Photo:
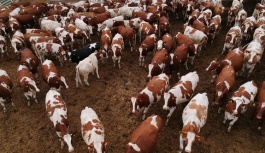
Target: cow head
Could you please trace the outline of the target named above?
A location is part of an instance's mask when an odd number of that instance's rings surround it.
[[[181,131],[180,134],[184,140],[185,139],[186,139],[186,143],[185,152],[191,152],[191,150],[192,146],[196,139],[198,141],[203,141],[204,139],[204,138],[198,135],[193,132],[185,132]],[[196,128],[195,126],[194,128]]]
[[[227,105],[226,107],[226,111],[236,116],[240,116],[241,112],[242,110],[243,112],[245,108],[246,110],[246,105],[244,104],[243,103],[242,99],[238,99],[240,98],[236,99],[230,99],[230,100]]]
[[[250,64],[255,64],[260,61],[260,60],[262,56],[262,51],[260,51],[264,49],[260,49],[261,47],[258,48],[258,44],[257,46],[249,47],[248,46],[246,50],[245,48],[244,55],[244,61],[245,61]]]
[[[68,147],[68,151],[71,152],[75,151],[74,150],[74,149],[71,142],[71,135],[69,134],[67,134],[63,136],[63,139],[65,143],[66,143]]]
[[[169,108],[174,107],[176,106],[177,98],[171,93],[166,93],[165,91],[164,95],[164,99],[165,103],[163,107],[164,110],[169,110]]]
[[[88,146],[88,153],[105,153],[106,152],[106,148],[107,148],[108,141],[103,141],[105,142],[95,142],[92,144]]]
[[[250,39],[250,35],[252,35],[254,31],[254,26],[249,22],[243,22],[241,26],[242,32],[243,30],[243,35],[246,40],[249,40]]]

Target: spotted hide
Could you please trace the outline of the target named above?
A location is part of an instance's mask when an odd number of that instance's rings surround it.
[[[8,100],[10,100],[12,104],[12,106],[16,107],[15,106],[13,102],[11,97],[13,86],[13,84],[10,78],[5,70],[0,69],[0,103],[3,108],[3,111],[6,112],[5,102]]]

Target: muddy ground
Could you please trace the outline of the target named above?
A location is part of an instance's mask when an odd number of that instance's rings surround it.
[[[72,133],[72,143],[75,149],[75,152],[84,153],[87,149],[86,145],[81,136],[80,113],[85,106],[89,106],[95,110],[105,127],[106,137],[110,142],[107,148],[109,153],[120,153],[124,152],[129,137],[132,132],[140,123],[138,116],[131,113],[131,109],[130,97],[134,96],[144,88],[146,84],[146,77],[148,72],[147,67],[138,67],[138,52],[129,52],[129,47],[126,47],[126,51],[122,54],[121,64],[122,68],[113,67],[113,63],[111,59],[99,64],[99,70],[100,80],[94,76],[90,75],[88,79],[90,86],[75,87],[75,64],[68,62],[61,68],[58,62],[51,58],[57,66],[61,75],[65,76],[68,84],[71,88],[60,91],[67,105],[68,111],[68,118],[70,122],[70,133]],[[5,115],[1,106],[0,108],[0,153],[6,153],[29,152],[34,153],[67,152],[67,146],[62,151],[60,148],[60,143],[52,124],[46,114],[45,107],[45,95],[49,89],[47,84],[39,77],[40,82],[38,86],[42,92],[37,94],[38,104],[32,101],[32,105],[28,108],[23,94],[17,86],[16,75],[16,70],[19,64],[19,60],[14,56],[11,49],[11,58],[5,58],[0,60],[0,68],[6,70],[14,83],[14,87],[12,97],[18,109],[16,112],[9,103],[6,104],[7,112]],[[192,148],[192,152],[209,153],[251,153],[249,152],[261,153],[265,151],[265,136],[256,132],[257,121],[250,122],[249,120],[253,110],[252,108],[242,115],[232,128],[231,134],[226,132],[228,124],[222,125],[224,115],[224,111],[220,114],[217,113],[217,108],[209,106],[207,122],[199,134],[206,139],[202,142],[195,142]],[[226,20],[224,16],[222,29],[213,44],[209,44],[203,50],[200,57],[195,58],[194,66],[189,65],[189,71],[186,71],[183,66],[183,74],[194,71],[199,73],[200,81],[194,93],[207,92],[210,103],[213,99],[214,87],[210,82],[211,74],[205,72],[206,68],[212,59],[220,55],[217,53],[222,50],[224,42],[225,36],[229,28],[225,26]],[[163,127],[158,139],[157,148],[157,153],[176,153],[179,147],[179,132],[182,127],[182,113],[183,107],[179,106],[171,117],[171,121],[169,127]],[[265,79],[265,59],[263,57],[260,63],[255,68],[251,77],[259,86]],[[163,103],[163,99],[150,108],[147,116],[154,114],[161,116],[165,122],[167,112],[162,109]],[[182,30],[183,20],[177,20],[171,15],[171,34],[173,35]],[[237,77],[235,87],[228,97],[242,84],[248,80],[243,77]],[[247,10],[252,13],[254,3],[248,3],[244,5]],[[176,83],[177,77],[174,72],[170,81],[171,86]],[[148,54],[146,64],[150,62],[152,57]],[[93,42],[99,41],[98,36],[93,36]],[[39,65],[39,72],[41,75],[41,68]],[[226,3],[229,7],[232,3]],[[223,101],[227,102],[227,98]]]

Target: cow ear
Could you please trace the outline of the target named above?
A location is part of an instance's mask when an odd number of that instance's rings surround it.
[[[195,139],[198,141],[204,141],[204,137],[197,135],[195,135]]]

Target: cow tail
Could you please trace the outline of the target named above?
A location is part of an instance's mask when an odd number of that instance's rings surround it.
[[[79,82],[82,86],[83,85],[80,77],[79,69],[80,68],[76,67],[76,79],[75,77],[76,83],[76,87],[78,87]]]

